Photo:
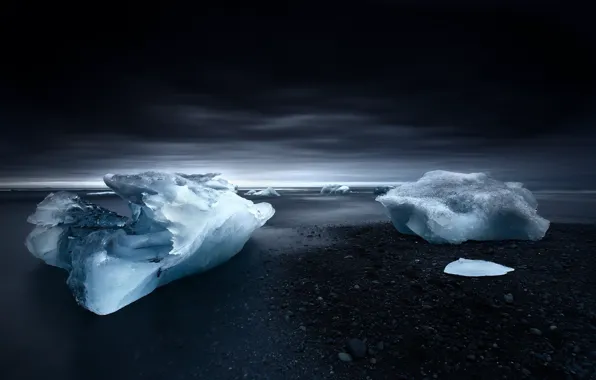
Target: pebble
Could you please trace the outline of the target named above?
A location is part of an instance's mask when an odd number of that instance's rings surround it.
[[[557,330],[557,326],[553,325],[552,325],[548,328],[552,331]]]
[[[513,303],[514,299],[513,295],[510,293],[504,295],[504,299],[506,303],[511,304]]]
[[[352,360],[352,358],[350,354],[343,352],[339,352],[338,355],[339,360],[343,361],[344,362],[351,362]]]
[[[531,371],[527,370],[529,369],[524,368],[523,367],[521,371],[525,376],[529,376],[531,375]]]
[[[532,334],[537,336],[541,336],[542,335],[542,331],[536,328],[530,328],[529,331]]]
[[[371,364],[376,364],[377,362],[377,360],[375,358],[371,358],[370,361]]]
[[[347,345],[347,349],[350,354],[355,358],[362,358],[366,355],[367,349],[366,343],[363,341],[359,339],[353,338],[348,341]]]
[[[360,286],[359,285],[354,285],[354,289],[358,289],[356,290],[360,289]]]

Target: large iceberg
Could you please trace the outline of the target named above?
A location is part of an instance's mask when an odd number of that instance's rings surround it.
[[[330,184],[328,185],[323,186],[320,192],[322,194],[347,194],[351,191],[349,187],[345,185],[334,184]]]
[[[400,233],[417,235],[432,243],[461,243],[468,240],[539,240],[544,237],[549,227],[549,221],[537,215],[537,201],[530,191],[517,182],[502,182],[492,178],[484,173],[475,173],[465,174],[438,170],[428,172],[415,182],[404,183],[399,186],[376,198],[386,209],[393,224]]]
[[[26,238],[26,245],[30,252],[50,265],[62,268],[69,272],[67,283],[79,304],[98,315],[110,314],[148,294],[158,287],[185,276],[204,271],[224,262],[239,252],[255,230],[265,224],[276,212],[269,203],[254,203],[237,195],[233,186],[225,186],[226,182],[214,180],[215,176],[185,175],[151,172],[132,175],[106,175],[103,182],[128,203],[133,217],[127,218],[89,202],[72,193],[60,192],[49,194],[37,207],[36,211],[28,218],[28,222],[37,226]]]
[[[246,192],[245,195],[250,196],[272,197],[279,197],[280,195],[276,190],[271,187],[261,190],[259,190],[253,189]]]

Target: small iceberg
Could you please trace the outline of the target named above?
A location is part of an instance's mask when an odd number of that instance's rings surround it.
[[[253,189],[246,192],[245,195],[250,196],[275,197],[279,197],[280,195],[276,190],[271,187],[261,190],[257,190]]]
[[[448,264],[444,269],[444,273],[454,275],[468,277],[502,276],[514,270],[514,269],[493,262],[481,260],[473,260],[461,258]]]
[[[330,184],[328,185],[323,186],[320,192],[322,194],[347,194],[351,191],[349,187],[345,185],[335,184]]]

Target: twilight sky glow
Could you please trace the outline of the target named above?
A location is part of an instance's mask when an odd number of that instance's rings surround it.
[[[593,147],[596,143],[595,42],[585,10],[566,8],[514,7],[510,1],[469,5],[462,1],[439,6],[440,1],[372,1],[361,7],[307,1],[274,9],[251,5],[251,9],[136,10],[130,14],[101,10],[91,19],[68,17],[63,9],[12,10],[8,14],[30,33],[13,32],[14,38],[7,42],[0,75],[0,124],[5,128],[0,144],[0,186],[98,186],[104,173],[159,170],[195,173],[217,171],[241,186],[306,186],[332,182],[367,184],[412,180],[429,170],[489,171],[500,179],[521,181],[536,189],[596,189]]]

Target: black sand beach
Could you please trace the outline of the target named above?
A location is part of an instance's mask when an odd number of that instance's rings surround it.
[[[419,238],[400,235],[386,220],[382,209],[370,193],[338,197],[323,197],[309,193],[283,193],[281,198],[268,199],[278,211],[268,224],[256,232],[241,253],[227,263],[207,273],[176,281],[109,316],[96,316],[76,304],[65,283],[65,272],[43,264],[28,253],[22,242],[31,228],[25,221],[44,194],[0,199],[0,231],[4,244],[2,285],[0,289],[0,355],[3,359],[2,379],[181,379],[503,379],[594,379],[596,312],[593,290],[596,280],[596,224],[553,224],[546,238],[539,242],[471,242],[456,246],[427,244]],[[486,259],[514,267],[515,271],[501,277],[478,279],[458,278],[443,274],[444,265],[460,257]],[[541,203],[550,219],[569,210],[591,210],[595,202],[586,199],[583,203]],[[344,363],[339,357],[349,339],[366,340],[366,357]],[[97,197],[91,200],[124,214],[125,204],[115,197]]]
[[[341,379],[548,379],[596,379],[596,301],[593,296],[596,285],[596,225],[553,224],[544,240],[537,242],[470,242],[459,245],[431,245],[418,238],[400,235],[389,223],[364,226],[332,228],[337,242],[329,247],[312,251],[304,255],[285,255],[282,260],[284,282],[274,289],[280,313],[304,340],[300,361],[324,357],[329,363],[328,378]],[[512,267],[516,270],[504,276],[488,278],[465,278],[443,274],[444,265],[459,258],[491,260]],[[338,356],[342,352],[351,354],[353,361],[342,362]]]

